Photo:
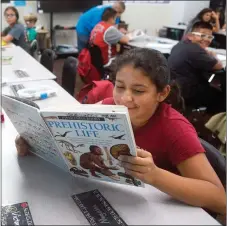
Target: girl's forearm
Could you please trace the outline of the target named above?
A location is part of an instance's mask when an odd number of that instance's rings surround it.
[[[215,27],[214,31],[217,32],[220,30],[220,25],[218,17],[215,22]]]
[[[166,193],[175,198],[190,205],[206,208],[210,210],[218,213],[224,215],[226,212],[226,202],[225,191],[223,187],[218,187],[210,182],[194,179],[182,177],[159,168],[157,168],[157,172],[152,180],[151,184],[161,191]]]

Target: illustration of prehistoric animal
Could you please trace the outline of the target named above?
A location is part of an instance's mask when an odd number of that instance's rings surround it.
[[[127,134],[122,134],[124,135],[116,136],[109,136],[114,139],[124,140],[126,140],[122,138]]]
[[[142,183],[131,176],[122,172],[118,172],[118,174],[121,178],[122,177],[126,178],[126,183],[133,184],[136,186],[142,185],[140,184]]]
[[[77,165],[76,160],[72,154],[73,153],[71,153],[67,151],[63,153],[65,154],[64,155],[66,158],[70,163],[72,165],[76,166]]]
[[[70,168],[70,172],[74,172],[72,173],[82,176],[89,177],[88,173],[82,169],[79,169],[77,166],[76,168],[77,163],[76,160],[72,154],[73,153],[68,152],[64,152],[64,155],[68,161],[69,161],[71,165],[74,165],[72,166],[74,167]]]
[[[84,147],[84,144],[80,144],[76,146],[75,146],[69,142],[64,140],[56,140],[61,146],[62,147],[66,146],[64,147],[69,151],[76,153],[76,154],[80,153],[82,153],[75,148],[79,147]]]
[[[131,155],[130,152],[129,146],[126,144],[116,144],[118,145],[113,145],[110,149],[110,153],[115,159],[119,159],[117,158],[121,155],[129,155],[129,156]]]
[[[67,134],[73,131],[67,131],[63,134],[58,133],[60,132],[55,132],[59,135],[55,135],[54,137],[66,137]]]
[[[80,156],[80,163],[81,167],[85,169],[89,169],[90,172],[92,176],[100,178],[100,176],[95,173],[99,173],[105,176],[107,176],[114,180],[120,180],[120,177],[112,173],[110,170],[116,170],[116,167],[112,166],[109,167],[105,165],[103,155],[101,148],[97,146],[91,145],[89,149],[90,149],[90,152],[85,153]]]
[[[70,172],[71,172],[78,175],[83,176],[88,178],[89,176],[87,172],[81,169],[79,169],[76,167],[72,167],[71,169],[70,167]]]

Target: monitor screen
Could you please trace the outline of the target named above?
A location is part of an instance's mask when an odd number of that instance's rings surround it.
[[[37,1],[37,5],[38,11],[47,12],[82,12],[86,11],[91,8],[98,5],[102,5],[102,0],[40,0],[42,1]]]

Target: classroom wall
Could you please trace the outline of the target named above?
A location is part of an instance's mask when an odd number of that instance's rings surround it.
[[[185,8],[183,18],[183,22],[188,22],[197,15],[198,12],[200,11],[204,8],[209,8],[210,1],[185,1],[184,8]]]
[[[183,1],[172,1],[168,4],[156,3],[150,4],[152,3],[132,3],[127,5],[127,8],[125,12],[122,17],[123,20],[130,23],[129,29],[135,29],[137,28],[146,29],[148,34],[151,35],[156,35],[158,30],[164,26],[165,25],[176,24],[182,20],[184,13],[184,6],[185,2]]]
[[[127,8],[125,12],[121,18],[130,24],[129,29],[135,29],[137,28],[146,29],[148,34],[152,35],[156,35],[158,30],[165,25],[176,24],[179,22],[186,22],[190,20],[195,14],[203,8],[209,6],[209,1],[172,1],[168,4],[142,3],[127,3]],[[60,25],[71,26],[75,25],[81,13],[54,13],[53,20],[54,26],[58,24]],[[73,31],[58,31],[57,34],[57,44],[76,44],[76,33]],[[21,22],[23,22],[23,15],[30,13],[36,13],[37,6],[36,8],[37,1],[26,1],[26,7],[17,7],[19,11],[21,18]],[[44,13],[42,14],[38,14],[38,20],[37,25],[43,25],[49,29],[50,27],[49,13]],[[7,25],[4,18],[4,9],[10,4],[2,3],[2,27],[5,27]],[[103,2],[106,4],[106,1]]]

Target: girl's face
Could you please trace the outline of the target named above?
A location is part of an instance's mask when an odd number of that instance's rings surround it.
[[[15,12],[11,9],[8,9],[5,13],[5,17],[8,24],[10,25],[15,24],[17,20]]]
[[[204,14],[202,18],[204,22],[209,22],[211,19],[212,13],[210,12],[208,12]]]
[[[128,109],[133,128],[137,128],[142,126],[147,123],[147,122],[154,113],[159,103],[165,100],[168,95],[170,90],[169,86],[166,86],[162,92],[158,92],[156,86],[152,82],[149,77],[145,75],[140,69],[136,69],[131,65],[126,65],[121,69],[117,72],[116,79],[115,87],[113,93],[114,100],[117,105],[125,105]]]

